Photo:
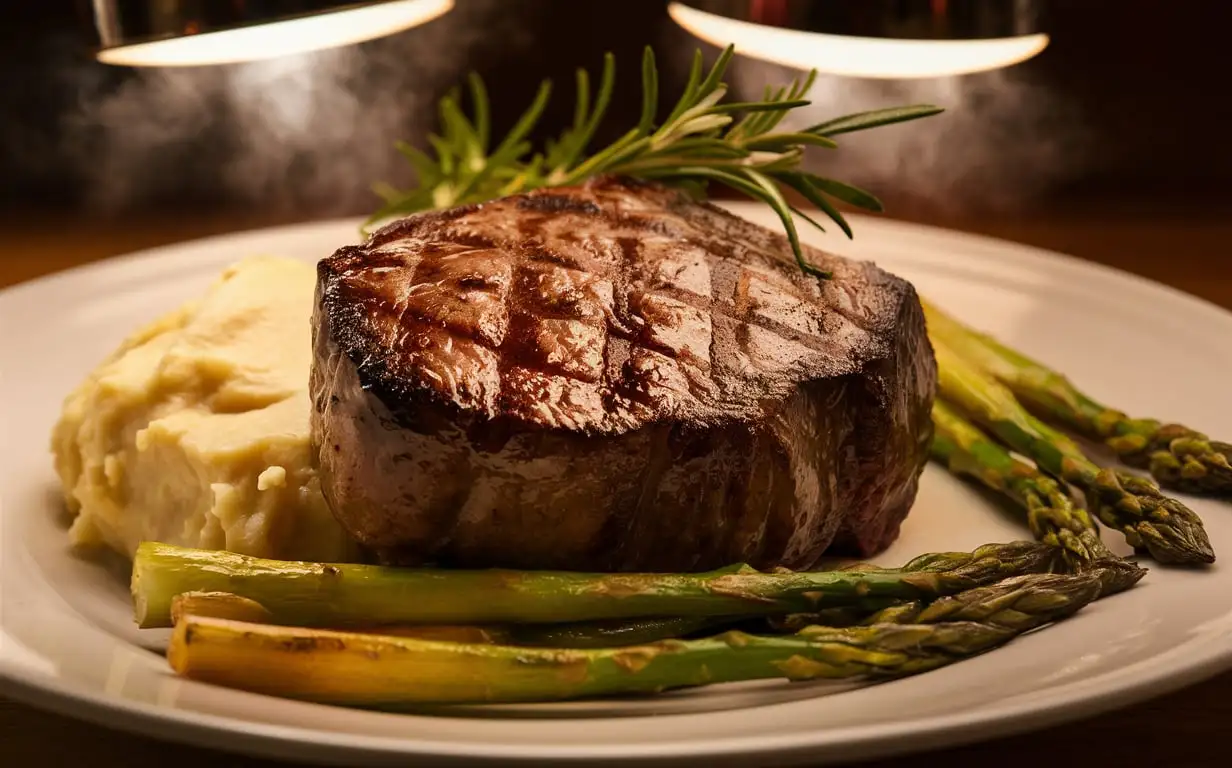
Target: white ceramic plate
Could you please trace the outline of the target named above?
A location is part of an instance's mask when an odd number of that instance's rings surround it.
[[[132,629],[124,573],[70,554],[46,445],[62,397],[128,330],[202,291],[226,264],[252,253],[278,253],[314,261],[356,238],[356,224],[348,221],[262,230],[167,247],[38,280],[0,293],[0,490],[3,494],[0,564],[0,679],[5,694],[107,725],[217,747],[309,760],[402,765],[411,756],[441,763],[486,758],[547,762],[747,763],[840,760],[929,747],[1025,730],[1110,708],[1179,687],[1232,665],[1232,571],[1221,565],[1201,573],[1154,569],[1137,589],[1093,605],[1075,618],[986,655],[921,676],[874,686],[770,683],[725,686],[635,700],[385,714],[290,702],[176,679],[156,649],[164,636]],[[960,316],[1067,370],[1088,389],[1127,409],[1196,424],[1218,435],[1232,435],[1232,416],[1222,403],[1232,373],[1232,315],[1185,295],[1111,270],[1006,242],[858,217],[856,242],[818,237],[821,245],[878,261]],[[932,466],[900,540],[879,561],[894,565],[926,550],[971,548],[989,541],[1022,538],[1025,531],[979,493]],[[1194,500],[1218,552],[1232,558],[1232,508]],[[777,227],[767,209],[736,204],[738,214]]]

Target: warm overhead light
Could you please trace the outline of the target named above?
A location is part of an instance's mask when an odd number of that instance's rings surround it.
[[[403,31],[441,16],[452,8],[454,0],[385,0],[378,2],[327,2],[308,0],[257,3],[237,2],[198,2],[191,0],[93,0],[95,22],[101,44],[97,59],[108,64],[135,66],[194,66],[252,61],[353,44]]]
[[[789,0],[683,0],[669,4],[669,13],[679,25],[697,37],[719,46],[734,44],[741,54],[783,65],[840,75],[877,78],[920,78],[956,75],[1006,67],[1033,57],[1046,47],[1050,38],[1038,30],[1038,3],[1030,0],[820,0],[796,3]]]

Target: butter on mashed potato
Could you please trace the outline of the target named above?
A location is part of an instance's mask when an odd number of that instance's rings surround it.
[[[76,515],[69,536],[79,545],[104,544],[130,557],[144,540],[283,559],[342,560],[352,555],[349,540],[334,520],[320,492],[310,444],[308,383],[311,359],[310,318],[316,274],[311,266],[289,259],[255,256],[227,269],[204,296],[135,331],[67,397],[51,440],[55,463],[70,511]]]

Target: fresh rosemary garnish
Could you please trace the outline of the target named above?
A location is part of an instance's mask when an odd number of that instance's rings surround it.
[[[576,111],[571,126],[538,152],[527,138],[548,103],[552,84],[543,81],[534,100],[507,135],[492,150],[488,98],[482,80],[474,73],[468,78],[473,117],[466,116],[456,90],[440,100],[441,134],[428,137],[436,158],[404,142],[397,146],[416,171],[416,186],[406,191],[380,184],[375,189],[387,203],[369,219],[366,226],[388,217],[484,201],[539,188],[571,185],[600,174],[622,175],[682,186],[701,196],[708,182],[718,183],[770,205],[781,219],[799,266],[808,274],[829,276],[804,260],[792,213],[822,229],[821,225],[788,203],[782,188],[794,190],[834,221],[849,238],[852,230],[831,199],[869,210],[882,211],[881,202],[866,190],[800,170],[805,146],[836,147],[834,136],[933,115],[943,110],[928,104],[849,114],[799,131],[774,132],[789,111],[810,103],[804,99],[815,79],[815,71],[776,90],[768,88],[761,102],[720,103],[728,90],[722,79],[734,51],[728,46],[705,76],[701,51],[696,51],[685,90],[665,120],[657,123],[659,83],[653,52],[648,46],[642,61],[643,101],[639,123],[613,143],[587,156],[586,150],[610,102],[615,78],[615,58],[608,53],[592,107],[589,74],[578,69]]]

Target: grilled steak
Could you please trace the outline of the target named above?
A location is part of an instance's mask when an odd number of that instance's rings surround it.
[[[936,367],[913,286],[873,266],[809,249],[808,258],[834,275],[824,283],[799,271],[784,237],[666,187],[610,178],[407,218],[380,229],[363,246],[345,247],[319,263],[312,377],[313,425],[325,497],[342,525],[386,562],[477,567],[692,571],[745,561],[759,567],[807,568],[825,553],[875,554],[892,541],[911,505],[927,454]]]

